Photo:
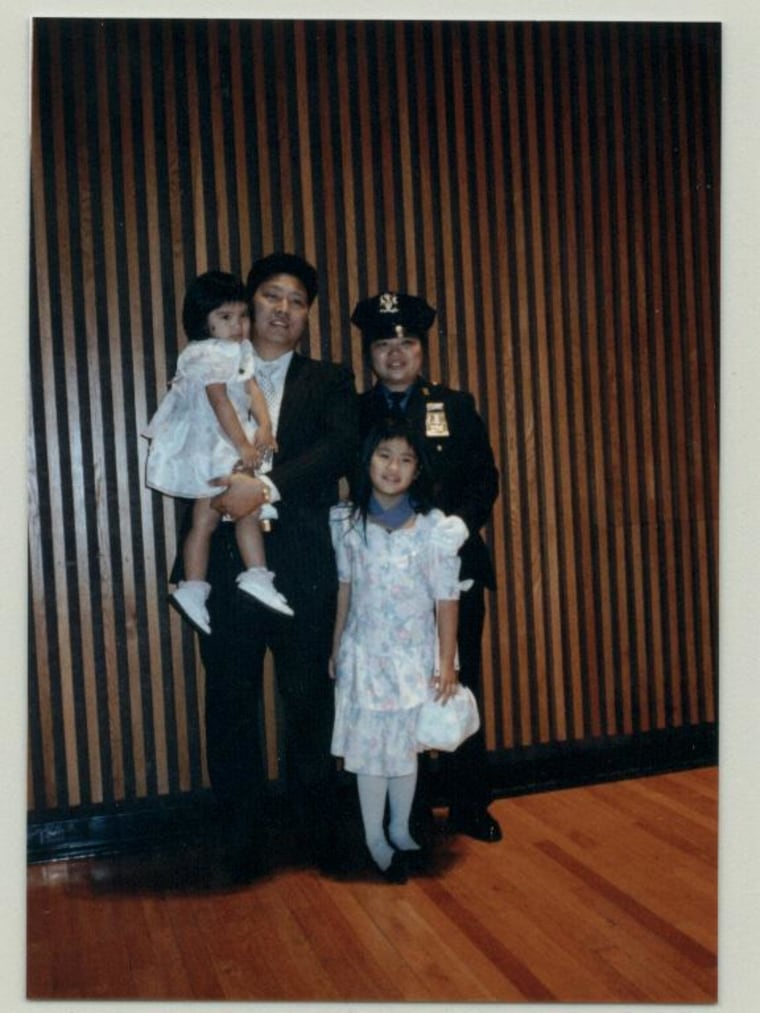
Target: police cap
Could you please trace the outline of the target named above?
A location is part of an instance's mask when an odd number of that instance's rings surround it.
[[[424,342],[428,331],[436,316],[436,310],[430,306],[420,297],[400,292],[385,292],[361,301],[356,305],[350,320],[362,333],[364,350],[368,351],[372,342],[382,338],[392,337],[415,336]]]

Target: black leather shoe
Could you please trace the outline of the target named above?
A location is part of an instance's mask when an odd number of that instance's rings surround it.
[[[431,864],[431,850],[426,845],[416,849],[405,849],[399,848],[391,842],[392,846],[396,852],[402,856],[409,874],[418,874],[427,872]]]
[[[371,860],[373,867],[382,878],[387,882],[393,884],[403,884],[407,882],[408,874],[404,853],[394,850],[389,867],[383,870],[374,860]]]
[[[467,811],[459,811],[451,809],[448,824],[453,832],[463,834],[477,840],[489,843],[494,843],[502,840],[502,832],[499,824],[496,819],[491,816],[487,809]]]

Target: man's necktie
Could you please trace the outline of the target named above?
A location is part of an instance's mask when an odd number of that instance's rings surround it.
[[[276,396],[276,392],[272,376],[272,366],[260,364],[256,371],[256,380],[264,396],[270,411],[270,415],[274,416]]]

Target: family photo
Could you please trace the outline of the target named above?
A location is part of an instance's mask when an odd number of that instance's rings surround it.
[[[28,1000],[710,1004],[718,998],[718,606],[722,39],[720,22],[37,18],[30,26],[30,113],[26,983]]]

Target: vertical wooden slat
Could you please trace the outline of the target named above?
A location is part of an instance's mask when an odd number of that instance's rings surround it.
[[[439,309],[428,353],[431,376],[472,391],[491,432],[501,473],[501,493],[488,532],[499,574],[484,637],[485,730],[489,748],[557,746],[715,721],[719,91],[719,33],[716,26],[417,22],[76,22],[38,21],[33,72],[32,201],[34,303],[31,353],[40,368],[31,376],[30,581],[34,663],[30,807],[49,809],[198,790],[208,784],[203,735],[203,676],[193,635],[166,606],[163,589],[175,553],[177,504],[144,488],[145,443],[137,436],[167,385],[181,345],[181,302],[189,277],[212,266],[246,272],[253,258],[276,247],[300,250],[321,269],[321,288],[307,344],[312,355],[345,360],[367,382],[359,335],[347,323],[355,301],[387,284],[422,293]],[[270,658],[265,677],[266,762],[271,778],[279,777],[277,690]]]
[[[32,153],[31,206],[36,298],[32,315],[37,324],[37,334],[32,325],[31,342],[37,342],[39,348],[30,348],[31,363],[39,361],[39,369],[30,376],[30,426],[36,421],[36,433],[30,432],[28,463],[30,569],[31,619],[33,624],[36,672],[30,671],[30,678],[37,680],[36,693],[32,694],[39,702],[38,726],[43,755],[32,758],[42,769],[39,773],[44,785],[44,796],[33,800],[38,808],[53,808],[66,799],[66,790],[57,783],[55,723],[61,716],[54,711],[54,681],[60,681],[62,664],[54,657],[53,632],[59,615],[57,606],[48,616],[45,591],[46,582],[55,583],[45,571],[45,546],[52,543],[53,555],[57,552],[56,543],[43,528],[44,519],[41,498],[45,494],[51,498],[51,514],[61,487],[59,475],[61,456],[55,417],[55,400],[52,387],[52,356],[45,354],[45,346],[52,331],[48,284],[51,269],[48,254],[47,227],[44,190],[43,144],[41,116],[42,82],[40,73],[32,84]],[[41,464],[34,450],[40,427],[48,458],[47,485],[37,469]],[[35,53],[39,63],[40,41],[35,38]]]
[[[449,107],[447,83],[449,69],[445,61],[444,46],[447,27],[438,22],[433,27],[433,68],[436,99],[434,108],[437,138],[438,187],[440,194],[440,217],[437,241],[440,245],[442,269],[438,290],[439,325],[447,332],[455,332],[456,308],[455,304],[456,274],[459,265],[455,263],[456,244],[453,233],[454,223],[451,216],[452,196],[451,170],[447,126]],[[456,355],[446,355],[447,342],[443,342],[439,350],[441,357],[438,367],[438,375],[443,381],[455,387],[459,385],[458,361]]]
[[[525,586],[519,506],[522,483],[518,441],[517,402],[514,357],[513,308],[510,300],[512,272],[508,257],[514,243],[509,243],[511,219],[510,194],[504,193],[501,199],[495,199],[494,274],[502,283],[495,289],[499,297],[493,344],[493,374],[504,406],[496,419],[489,417],[490,434],[498,434],[499,439],[494,439],[501,478],[501,510],[494,515],[495,555],[500,564],[500,577],[494,598],[497,612],[503,619],[499,626],[497,659],[501,659],[509,677],[504,683],[501,699],[502,744],[508,748],[527,740],[528,735],[517,691],[527,700],[528,661],[526,639],[522,632],[526,629],[525,596],[512,593],[512,587]],[[508,161],[509,142],[503,123],[506,113],[501,95],[508,82],[503,78],[501,57],[508,47],[503,43],[504,27],[489,34],[488,47],[490,77],[501,86],[491,89],[488,127],[493,146],[494,198],[505,189],[504,178]]]
[[[488,124],[490,109],[484,93],[483,76],[476,69],[488,65],[487,43],[478,27],[472,26],[469,33],[468,57],[471,67],[475,69],[472,82],[474,185],[477,227],[481,251],[478,285],[471,276],[469,291],[480,305],[479,324],[473,323],[474,330],[468,329],[464,339],[467,343],[469,375],[478,377],[480,390],[479,407],[490,434],[501,432],[497,386],[498,371],[494,343],[483,339],[485,335],[495,334],[497,326],[497,309],[494,291],[497,276],[495,258],[492,253],[494,208],[489,197],[493,192],[492,181],[493,159],[489,162],[489,139]],[[493,601],[489,601],[489,615],[484,627],[483,658],[491,658],[498,646],[498,624],[493,622]],[[495,707],[483,714],[487,747],[493,748],[499,737],[496,727],[497,711]],[[485,664],[482,671],[483,692],[488,699],[494,699],[499,684],[491,665]],[[503,526],[497,522],[491,524],[497,557],[505,559]],[[464,299],[468,299],[468,290],[464,289]],[[511,707],[509,725],[511,729]]]
[[[418,70],[415,80],[416,99],[415,122],[418,144],[414,159],[421,181],[420,220],[414,231],[419,246],[427,282],[424,292],[419,285],[418,291],[439,309],[439,292],[436,282],[435,258],[436,254],[436,218],[432,164],[432,154],[433,134],[430,121],[430,107],[432,97],[428,89],[429,73],[425,72],[427,47],[430,42],[430,29],[419,21],[413,28],[414,33],[411,60]],[[440,360],[439,325],[431,329],[428,338],[428,372],[434,381],[440,380]]]
[[[567,598],[568,622],[572,627],[569,677],[572,681],[573,716],[576,737],[597,736],[600,732],[600,710],[592,688],[597,685],[597,629],[593,621],[594,609],[593,581],[589,578],[592,571],[592,528],[589,522],[589,504],[585,480],[588,432],[584,424],[584,408],[586,401],[583,361],[586,336],[582,321],[580,283],[578,268],[582,239],[579,234],[578,207],[580,190],[574,157],[575,141],[573,110],[578,104],[578,72],[573,50],[573,30],[570,25],[556,28],[558,39],[559,65],[556,69],[561,107],[561,120],[557,131],[562,159],[559,169],[563,181],[564,197],[560,262],[555,270],[566,276],[560,282],[566,291],[562,320],[566,333],[567,350],[564,366],[564,375],[567,392],[567,426],[563,434],[566,444],[560,452],[560,462],[568,468],[566,499],[563,509],[567,522],[564,572],[567,578]]]
[[[703,585],[700,572],[700,559],[706,558],[700,550],[698,526],[704,511],[705,495],[702,483],[702,450],[700,420],[700,380],[697,306],[693,251],[698,244],[694,226],[692,196],[695,186],[694,169],[687,156],[690,150],[689,128],[690,106],[688,98],[684,47],[679,45],[684,29],[674,29],[675,105],[679,111],[677,134],[679,203],[682,225],[678,232],[680,247],[678,253],[679,274],[683,280],[678,287],[682,294],[682,312],[683,326],[679,329],[685,336],[682,376],[683,390],[685,443],[682,466],[687,477],[687,494],[684,568],[687,587],[684,621],[684,638],[687,650],[686,679],[688,690],[687,723],[698,724],[700,719],[700,701],[699,684],[704,672],[704,656],[709,657],[709,651],[703,652],[703,631],[706,624],[700,617],[708,611],[707,598],[699,596]]]
[[[295,71],[296,79],[294,83],[298,130],[301,141],[299,145],[298,163],[294,170],[300,178],[303,196],[304,208],[312,208],[314,203],[314,192],[311,156],[311,146],[308,142],[309,134],[309,97],[308,78],[306,72],[307,60],[305,30],[303,23],[296,23],[294,27]],[[312,215],[305,213],[304,218],[303,253],[310,263],[316,263],[316,223]],[[316,355],[320,345],[320,332],[318,322],[313,320],[310,326],[310,353]]]
[[[603,320],[600,312],[597,273],[601,267],[601,254],[596,219],[599,214],[597,202],[605,200],[596,177],[595,164],[599,155],[604,156],[603,140],[590,133],[589,124],[581,120],[579,125],[583,198],[582,233],[585,250],[581,296],[582,313],[585,329],[584,369],[587,375],[587,403],[591,459],[585,476],[588,486],[593,551],[590,571],[584,575],[594,584],[596,623],[599,633],[598,678],[593,687],[594,707],[598,708],[603,733],[612,734],[616,732],[614,688],[615,665],[614,650],[613,576],[610,571],[609,531],[606,514],[607,497],[605,463],[606,418],[605,403],[606,378],[603,368]],[[594,26],[588,33],[581,26],[578,30],[578,50],[583,56],[580,71],[580,101],[584,108],[598,108],[599,100],[593,77],[595,66]],[[598,128],[601,116],[592,122]]]
[[[218,266],[223,269],[229,270],[232,264],[232,256],[230,234],[230,223],[231,197],[226,188],[225,153],[225,119],[222,106],[222,90],[220,64],[220,43],[218,22],[213,20],[208,23],[207,36],[207,49],[209,65],[210,121],[210,140],[212,151],[212,161],[209,169],[213,166],[213,177],[216,215],[214,227],[218,237],[218,247],[219,251]]]
[[[564,140],[556,125],[561,119],[564,91],[555,78],[563,76],[560,67],[555,66],[552,25],[543,25],[541,29],[541,54],[544,101],[544,132],[540,140],[547,166],[543,188],[547,205],[547,310],[550,326],[547,353],[547,366],[551,373],[546,399],[552,405],[551,432],[554,449],[547,447],[547,465],[556,471],[556,508],[555,537],[556,569],[552,599],[555,604],[553,623],[553,652],[555,669],[564,683],[556,685],[557,706],[569,710],[563,717],[568,738],[583,734],[583,697],[581,689],[582,662],[577,625],[574,620],[575,554],[571,550],[574,523],[572,493],[570,426],[566,380],[570,367],[566,352],[568,342],[562,305],[567,296],[568,280],[562,268],[562,225],[571,212],[567,206],[566,182],[563,178],[562,147]]]
[[[698,418],[694,424],[700,434],[701,460],[694,465],[701,468],[700,486],[704,516],[697,521],[698,558],[701,569],[701,669],[704,674],[703,699],[703,720],[714,721],[716,617],[713,606],[715,591],[713,575],[715,563],[714,540],[711,534],[717,514],[718,466],[716,368],[714,352],[717,337],[713,332],[713,313],[710,308],[718,304],[715,287],[717,280],[710,268],[710,262],[718,259],[718,243],[714,248],[708,243],[716,224],[711,221],[709,194],[717,182],[717,166],[711,163],[710,154],[718,147],[717,140],[720,134],[716,108],[718,87],[706,88],[702,78],[705,59],[716,42],[700,39],[696,29],[692,27],[690,53],[691,79],[687,81],[684,98],[690,110],[694,164],[691,193],[695,224],[694,249],[694,297],[697,301],[696,322],[698,341],[692,356],[692,368],[689,386],[698,401]]]
[[[248,136],[247,125],[248,119],[244,101],[244,68],[241,47],[241,33],[233,28],[230,34],[230,82],[232,113],[231,123],[237,200],[236,217],[238,229],[237,241],[240,248],[240,263],[231,267],[241,272],[244,280],[254,259],[251,238],[251,210],[249,205],[246,172],[246,155],[247,145],[254,142]]]
[[[625,94],[616,91],[616,117],[623,126],[627,141],[619,145],[616,166],[618,184],[617,219],[620,231],[622,264],[620,272],[623,310],[620,356],[618,360],[624,369],[621,403],[626,447],[626,484],[630,500],[628,519],[630,539],[626,565],[632,590],[633,602],[630,608],[635,655],[631,689],[635,726],[645,732],[651,728],[651,704],[649,688],[649,673],[658,662],[658,654],[650,650],[651,626],[648,621],[647,596],[647,552],[657,544],[647,539],[647,525],[653,521],[648,512],[651,505],[651,416],[647,378],[648,344],[642,323],[644,310],[642,261],[645,243],[641,235],[642,207],[641,193],[643,185],[637,92],[635,82],[636,45],[627,45],[625,38],[616,40],[615,69],[617,77],[626,83]]]
[[[53,133],[52,142],[56,171],[54,217],[59,240],[58,253],[61,280],[59,306],[62,321],[58,344],[50,365],[56,364],[63,373],[65,388],[70,394],[62,406],[55,390],[55,376],[50,372],[47,394],[52,406],[67,417],[68,424],[64,429],[69,439],[66,454],[60,459],[77,477],[81,477],[81,432],[78,426],[78,401],[72,327],[70,245],[68,241],[69,224],[62,92],[54,88],[52,96]],[[76,625],[72,620],[76,606],[72,599],[77,595],[68,588],[69,551],[63,539],[56,539],[56,604],[59,618],[58,641],[61,651],[61,695],[67,766],[69,804],[76,805],[82,801],[80,777],[80,749],[85,745],[79,739],[77,730],[75,681],[79,675],[73,660],[75,648]],[[66,488],[76,498],[76,515],[83,516],[80,482],[66,482],[65,468],[59,472],[53,487],[57,501],[53,511],[55,516],[64,517]],[[60,35],[56,31],[51,38],[51,69],[56,79],[60,79],[62,58]],[[82,530],[80,526],[75,534],[78,545]],[[78,563],[81,554],[77,550],[74,565]],[[60,422],[57,418],[53,424],[57,428]]]
[[[564,742],[568,737],[565,692],[565,679],[562,658],[562,620],[561,611],[558,497],[555,469],[556,465],[555,417],[561,409],[561,402],[557,396],[553,375],[558,366],[557,348],[561,346],[561,330],[552,303],[552,294],[561,291],[561,284],[553,276],[555,260],[551,255],[553,247],[546,237],[551,234],[556,216],[557,175],[552,134],[547,135],[552,118],[551,60],[546,59],[545,36],[538,28],[534,34],[534,55],[536,92],[527,108],[528,119],[537,125],[530,133],[533,140],[528,150],[533,169],[531,176],[531,202],[537,216],[533,243],[536,293],[537,333],[536,373],[538,400],[540,407],[538,437],[541,477],[543,600],[542,607],[546,617],[546,651],[550,699],[551,739]],[[544,123],[544,137],[539,132],[539,122]]]
[[[340,147],[334,143],[332,124],[334,98],[330,85],[329,64],[334,58],[330,60],[318,59],[318,116],[314,123],[320,134],[321,173],[323,184],[316,201],[321,213],[320,226],[332,240],[326,244],[327,254],[323,270],[332,283],[326,286],[320,297],[320,315],[324,315],[326,310],[329,321],[338,320],[340,316],[337,278],[343,266],[338,264],[338,251],[335,239],[340,229],[339,223],[340,193],[335,181],[339,171]],[[328,337],[330,353],[328,357],[339,357],[341,353],[341,334],[335,329]],[[320,31],[328,37],[331,49],[334,41],[332,29],[320,24]]]
[[[674,523],[678,503],[677,491],[672,482],[677,435],[669,424],[670,394],[667,381],[670,370],[670,349],[671,339],[668,306],[667,243],[665,238],[672,228],[668,215],[666,170],[662,171],[658,162],[662,152],[669,150],[670,137],[663,131],[662,118],[668,114],[657,99],[663,86],[660,77],[662,70],[661,46],[654,40],[649,54],[651,73],[646,80],[650,108],[655,111],[650,132],[648,155],[651,181],[649,190],[650,208],[653,217],[652,282],[654,291],[655,377],[657,431],[655,436],[658,450],[659,480],[658,526],[663,546],[660,574],[663,589],[661,621],[664,629],[663,643],[665,648],[665,679],[662,687],[666,724],[680,721],[680,689],[677,676],[679,635],[677,609],[678,594],[677,581],[678,575]],[[653,76],[658,74],[656,91],[653,82]]]

